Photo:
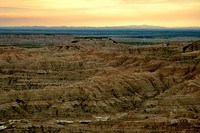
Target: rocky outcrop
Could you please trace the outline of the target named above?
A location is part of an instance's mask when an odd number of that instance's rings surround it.
[[[184,130],[190,132],[198,130],[200,106],[199,100],[200,90],[200,51],[184,53],[179,49],[165,45],[160,45],[144,47],[127,47],[116,43],[106,38],[84,38],[80,38],[69,43],[59,44],[51,47],[47,47],[39,49],[26,49],[11,47],[0,48],[0,121],[5,122],[11,120],[28,120],[28,123],[18,122],[7,126],[15,126],[18,131],[32,130],[40,132],[45,131],[69,132],[76,131],[97,131],[106,132],[125,131],[129,132],[139,131],[144,132],[143,128],[147,131],[157,130],[168,131],[180,131]],[[61,121],[69,121],[71,122],[63,125],[59,123]]]
[[[196,51],[200,50],[200,41],[196,41],[188,45],[183,48],[183,52],[189,52]]]
[[[111,49],[126,48],[131,46],[126,46],[122,44],[120,44],[108,38],[94,37],[76,37],[75,39],[70,42],[66,43],[60,43],[53,46],[49,46],[48,49],[52,51],[67,51],[65,50],[70,51],[85,51],[89,49],[107,49],[107,50]]]

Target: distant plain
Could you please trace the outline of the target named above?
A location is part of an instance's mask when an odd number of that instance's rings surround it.
[[[119,43],[136,46],[147,45],[159,44],[173,42],[191,42],[195,41],[200,40],[200,30],[198,29],[86,29],[74,29],[58,28],[60,29],[52,28],[0,28],[0,35],[11,34],[18,34],[16,35],[25,34],[43,34],[48,36],[49,35],[70,35],[68,34],[75,36],[101,36],[110,38],[115,41]],[[69,40],[62,39],[56,40],[49,42],[38,42],[33,43],[34,47],[41,47],[46,46],[53,45],[60,42],[66,42]],[[12,42],[8,43],[0,40],[1,46],[12,46],[27,47],[24,45],[31,45],[24,42],[20,43],[16,43]]]

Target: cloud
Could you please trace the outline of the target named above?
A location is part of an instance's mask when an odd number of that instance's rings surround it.
[[[19,25],[24,25],[22,24],[31,25],[66,25],[70,26],[77,25],[93,26],[114,25],[135,25],[146,24],[166,26],[173,25],[178,25],[182,24],[189,25],[199,25],[196,23],[200,22],[199,18],[200,10],[200,0],[181,0],[183,1],[177,0],[120,0],[61,0],[20,0],[16,1],[10,0],[0,0],[0,15],[1,19],[0,26],[7,24],[14,25],[15,23]]]
[[[134,4],[150,4],[155,3],[153,4],[160,3],[169,3],[173,4],[177,3],[181,4],[190,3],[195,3],[200,2],[199,0],[120,0],[121,3]]]
[[[43,9],[63,9],[80,8],[86,8],[90,7],[91,8],[98,7],[102,7],[111,6],[115,4],[116,2],[113,0],[20,0],[16,1],[10,0],[0,0],[0,6],[3,7],[23,8]]]

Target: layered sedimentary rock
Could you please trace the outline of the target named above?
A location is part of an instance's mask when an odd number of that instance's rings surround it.
[[[122,131],[126,132],[147,131],[151,132],[155,130],[160,131],[199,131],[200,93],[200,51],[185,52],[181,51],[186,44],[170,46],[165,44],[142,47],[132,47],[118,44],[107,38],[77,38],[68,43],[61,43],[54,46],[37,49],[26,49],[11,47],[0,47],[0,120],[9,128],[4,131],[11,132],[18,131],[23,132],[27,131],[45,132],[49,131],[62,132],[84,131],[87,132],[109,132]],[[8,120],[19,120],[12,123]],[[9,127],[15,127],[10,130]]]
[[[189,44],[183,48],[184,52],[187,51],[187,52],[196,51],[200,50],[200,41],[196,41],[194,42],[190,44]]]

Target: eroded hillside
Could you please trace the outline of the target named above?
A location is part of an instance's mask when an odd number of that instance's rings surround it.
[[[12,47],[0,47],[0,121],[5,128],[4,132],[45,132],[49,131],[54,132],[131,132],[174,131],[191,132],[199,131],[200,93],[200,50],[195,47],[200,43],[194,43],[195,49],[191,49],[191,44],[165,44],[142,47],[132,47],[123,45],[106,38],[79,38],[67,43],[61,43],[53,46],[36,49],[27,49]],[[184,50],[185,46],[188,46],[189,50]]]

